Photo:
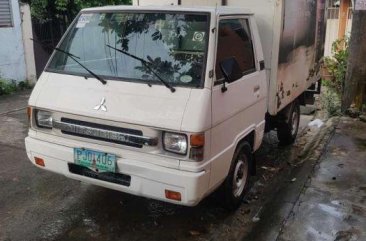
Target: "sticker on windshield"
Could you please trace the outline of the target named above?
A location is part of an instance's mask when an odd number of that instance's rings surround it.
[[[94,14],[82,14],[79,18],[77,23],[76,28],[81,28],[85,27],[86,24],[89,23],[93,15]]]
[[[198,31],[194,32],[193,38],[192,40],[196,42],[201,42],[203,41],[205,36],[205,32],[201,32]]]
[[[184,83],[188,83],[192,82],[193,78],[191,76],[187,75],[183,75],[182,77],[181,75],[180,81]]]

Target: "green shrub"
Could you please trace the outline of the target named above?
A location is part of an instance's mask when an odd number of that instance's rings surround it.
[[[15,81],[9,81],[1,79],[0,80],[0,95],[3,95],[10,94],[16,91],[17,90],[17,86]]]
[[[348,37],[342,39],[336,40],[332,45],[332,57],[325,57],[324,62],[325,66],[332,77],[330,80],[324,80],[323,83],[329,90],[335,93],[340,97],[342,96],[344,85],[346,75],[348,58],[349,54],[348,47]]]
[[[5,80],[0,78],[0,95],[7,95],[19,90],[31,89],[32,87],[26,81],[22,81],[18,83],[18,84],[14,81]]]
[[[325,109],[329,116],[337,116],[341,115],[341,100],[339,95],[333,91],[331,91],[328,89],[322,93],[321,99],[321,103],[324,109]]]
[[[32,87],[28,82],[24,81],[20,81],[18,84],[18,89],[21,90],[31,89]]]
[[[348,37],[342,39],[336,40],[332,45],[332,57],[324,57],[324,64],[332,78],[329,80],[323,80],[323,86],[325,86],[325,91],[322,93],[321,100],[323,106],[328,113],[329,116],[335,116],[341,114],[341,102],[344,86],[346,75],[348,58],[349,54],[348,45]]]

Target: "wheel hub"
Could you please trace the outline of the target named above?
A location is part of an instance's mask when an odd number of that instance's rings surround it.
[[[297,134],[298,124],[299,126],[298,118],[298,114],[295,110],[292,115],[292,121],[291,132],[292,136],[294,136]]]
[[[242,192],[243,192],[247,181],[248,173],[248,164],[246,158],[242,158],[240,159],[239,159],[235,167],[235,169],[233,179],[233,194],[236,198],[237,197],[241,196]]]

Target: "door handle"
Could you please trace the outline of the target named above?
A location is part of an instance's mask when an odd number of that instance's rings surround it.
[[[258,85],[254,87],[254,90],[253,88],[254,93],[259,91],[260,90],[260,86]]]

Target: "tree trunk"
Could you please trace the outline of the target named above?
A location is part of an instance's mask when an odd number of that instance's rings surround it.
[[[345,82],[343,95],[342,100],[342,112],[344,113],[350,107],[352,103],[357,100],[356,105],[357,109],[361,109],[362,101],[363,100],[359,101],[360,96],[357,95],[364,92],[359,90],[365,85],[363,84],[366,80],[366,10],[355,10],[353,16],[351,36],[349,46],[349,57]],[[360,2],[364,0],[362,0],[355,0]]]

